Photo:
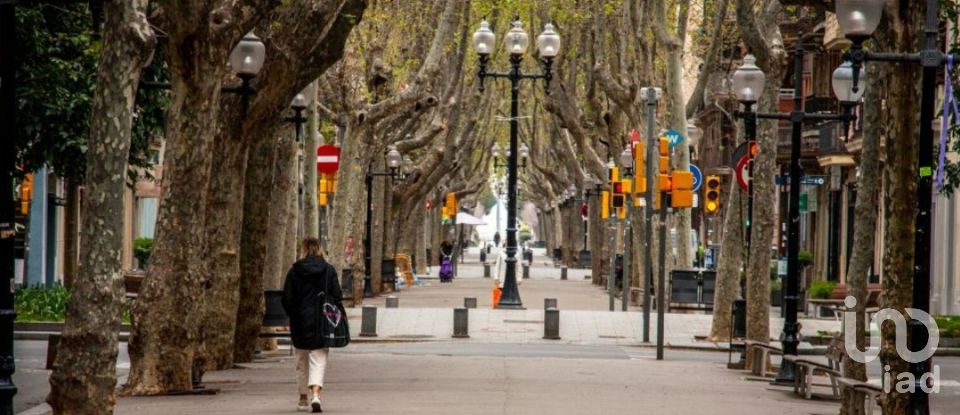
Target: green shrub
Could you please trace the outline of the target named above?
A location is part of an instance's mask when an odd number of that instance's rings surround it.
[[[17,314],[16,322],[63,322],[65,318],[65,308],[69,293],[66,288],[58,284],[51,288],[43,286],[23,287],[15,292],[15,310]],[[121,319],[124,324],[130,324],[130,305],[128,300],[122,307],[123,312]]]
[[[770,290],[771,292],[776,291],[780,291],[782,290],[782,286],[781,282],[779,278],[775,278],[770,280]]]
[[[17,313],[17,321],[49,321],[60,322],[64,320],[66,302],[69,294],[66,288],[58,285],[51,288],[47,288],[43,286],[25,287],[18,290],[15,295],[15,309]]]
[[[960,338],[960,316],[937,316],[935,320],[940,330],[941,337],[948,338]]]
[[[150,257],[152,252],[153,238],[142,237],[136,239],[134,242],[134,255],[137,259],[142,269],[146,269]]]
[[[809,294],[810,298],[815,299],[829,299],[831,296],[836,286],[836,282],[821,280],[819,280],[812,283],[809,288]]]
[[[813,255],[809,251],[803,250],[798,251],[798,264],[801,270],[804,269],[813,263]]]

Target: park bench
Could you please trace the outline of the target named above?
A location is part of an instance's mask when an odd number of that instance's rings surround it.
[[[842,378],[841,372],[835,368],[813,360],[809,358],[792,355],[786,355],[782,357],[786,361],[792,362],[795,366],[796,370],[794,389],[795,393],[802,396],[806,399],[812,399],[812,389],[814,376],[820,373],[829,377],[830,383],[834,397],[839,397],[839,391],[838,379]]]
[[[755,350],[752,360],[747,362],[751,371],[755,375],[765,377],[773,373],[767,371],[767,363],[771,355],[782,355],[782,349],[764,342],[760,342],[746,339],[745,344],[748,357],[751,349]]]
[[[807,302],[814,307],[814,316],[820,316],[821,310],[825,308],[831,311],[835,319],[840,320],[841,313],[848,311],[846,307],[843,299],[811,299]],[[879,311],[879,297],[882,291],[876,290],[869,290],[865,301],[867,322],[871,315]]]
[[[861,394],[864,396],[864,413],[867,415],[872,415],[875,404],[883,391],[881,386],[871,383],[864,382],[850,378],[841,377],[837,379],[840,385],[845,389],[849,389]]]
[[[670,290],[668,307],[668,311],[675,309],[711,311],[713,307],[713,303],[715,290],[716,273],[713,271],[687,270],[675,270],[670,273]]]

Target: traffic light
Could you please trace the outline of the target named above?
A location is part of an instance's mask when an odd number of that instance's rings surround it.
[[[658,148],[660,157],[659,160],[659,173],[663,174],[667,174],[669,171],[669,139],[661,137],[659,140],[659,148]]]
[[[33,185],[34,177],[33,173],[27,173],[24,177],[20,184],[19,201],[20,199],[20,210],[22,215],[29,215],[30,205],[33,193]]]
[[[647,193],[646,168],[646,158],[645,147],[642,141],[637,141],[633,143],[634,166],[635,186],[634,192],[639,193]]]
[[[674,171],[672,175],[671,182],[672,193],[671,194],[671,207],[676,208],[689,208],[693,207],[693,188],[694,178],[693,173],[686,171]]]
[[[708,175],[705,180],[705,195],[704,210],[707,215],[714,215],[719,212],[721,204],[720,200],[721,190],[721,180],[720,176],[714,175]]]
[[[603,190],[601,197],[601,219],[609,219],[610,203],[610,191]]]
[[[318,199],[319,205],[320,207],[324,207],[328,205],[328,195],[325,193],[320,193],[318,196],[319,201]]]
[[[446,198],[444,207],[446,210],[448,217],[455,217],[458,210],[457,206],[457,202],[456,193],[451,192],[446,194]]]

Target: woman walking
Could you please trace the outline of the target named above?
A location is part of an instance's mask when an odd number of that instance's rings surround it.
[[[345,347],[349,342],[349,333],[345,311],[341,303],[342,293],[335,269],[325,261],[322,255],[319,239],[309,238],[302,243],[303,258],[295,263],[287,273],[282,300],[282,304],[290,320],[291,339],[296,350],[299,400],[297,407],[299,411],[323,412],[320,394],[323,387],[325,370],[330,347]]]

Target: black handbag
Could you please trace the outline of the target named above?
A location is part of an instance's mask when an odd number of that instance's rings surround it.
[[[318,300],[320,304],[318,308],[320,315],[318,319],[324,347],[335,348],[339,348],[346,347],[350,342],[350,334],[347,315],[344,307],[340,301],[334,299],[328,294],[329,288],[330,280],[336,280],[336,277],[332,278],[327,278],[325,290],[318,293]]]

